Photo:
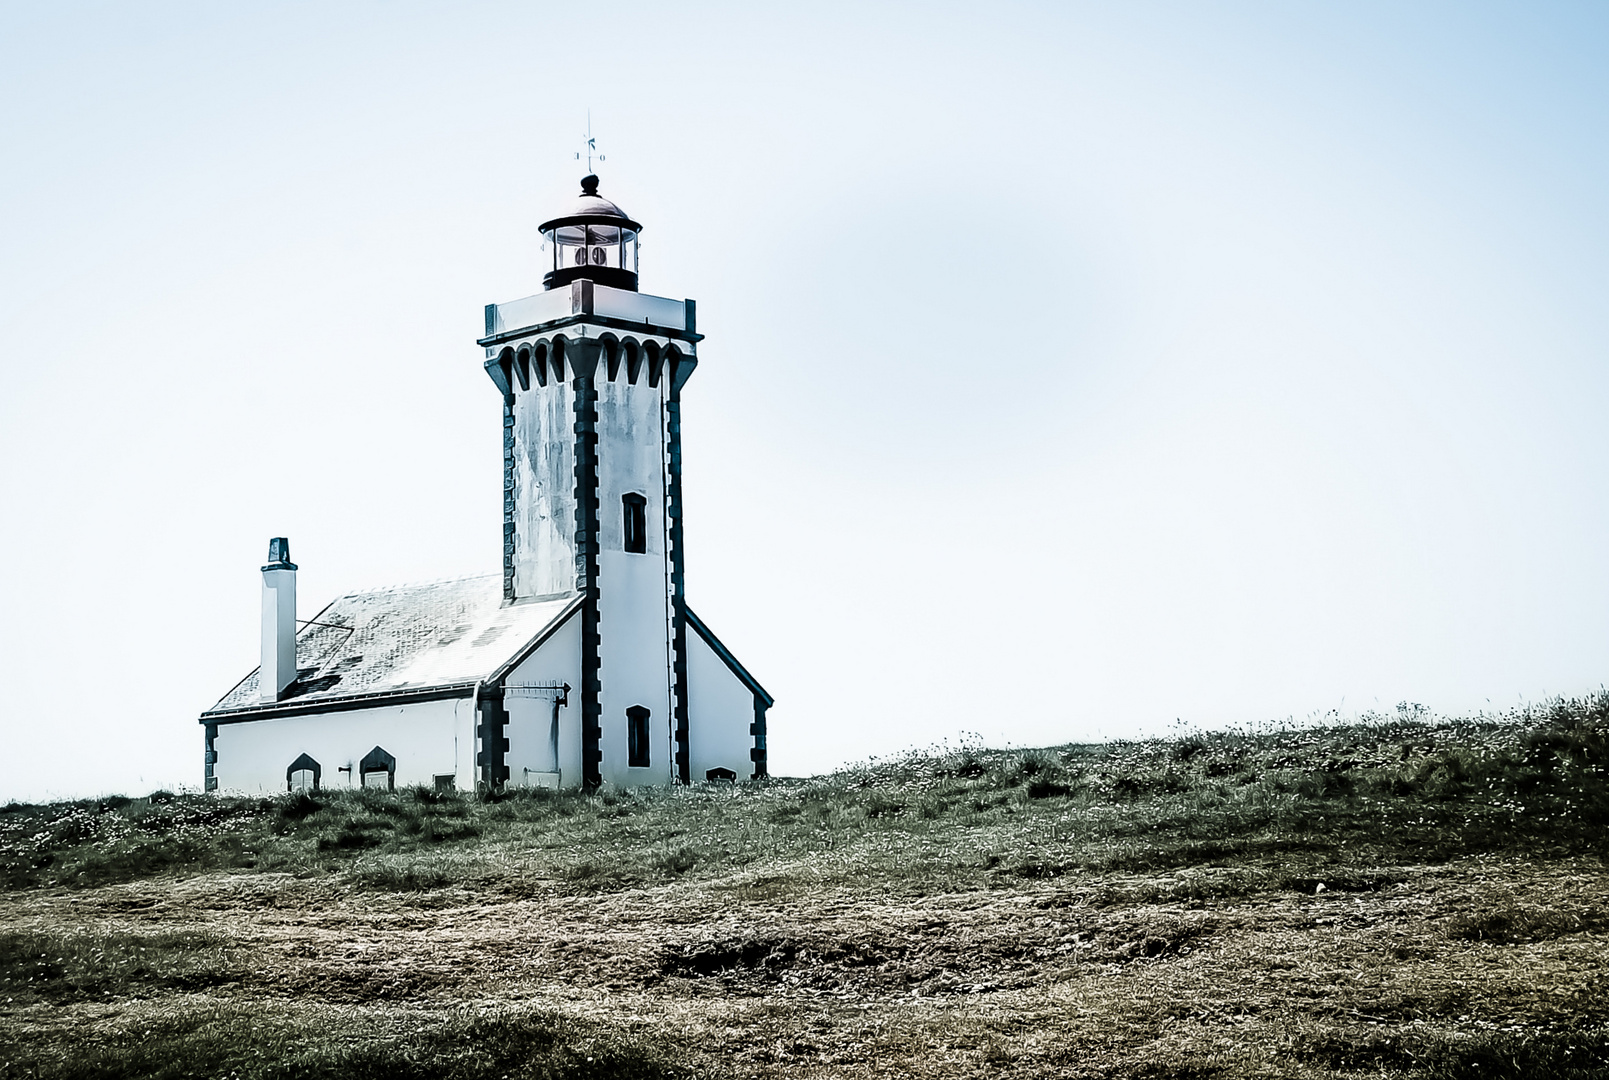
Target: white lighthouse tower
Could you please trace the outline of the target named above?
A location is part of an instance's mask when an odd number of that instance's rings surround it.
[[[661,780],[703,779],[691,697],[689,633],[709,640],[736,670],[736,663],[688,610],[685,599],[681,485],[680,394],[697,364],[696,304],[638,292],[638,223],[598,191],[598,176],[588,175],[568,212],[540,226],[550,263],[541,295],[486,308],[485,365],[504,401],[503,596],[512,605],[573,595],[579,599],[579,683],[581,773],[585,785],[646,779],[642,767]],[[751,775],[765,775],[764,706],[753,713]]]
[[[598,192],[599,178],[589,174],[569,211],[541,225],[549,263],[541,293],[485,308],[484,366],[502,397],[503,462],[502,573],[352,594],[338,599],[295,630],[294,573],[284,538],[274,540],[275,609],[264,617],[263,656],[272,658],[204,714],[208,789],[265,790],[294,786],[433,784],[436,788],[546,786],[587,788],[758,778],[767,775],[766,713],[773,700],[686,604],[681,488],[680,396],[698,361],[695,304],[638,292],[638,223]]]

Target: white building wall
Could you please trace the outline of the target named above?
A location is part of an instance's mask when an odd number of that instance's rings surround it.
[[[515,587],[518,598],[574,593],[575,583],[574,412],[574,392],[569,383],[552,379],[543,387],[533,377],[530,389],[521,391],[515,382]]]
[[[605,782],[623,786],[671,783],[675,776],[671,691],[670,644],[671,640],[670,575],[667,538],[666,379],[651,387],[645,372],[631,385],[623,363],[616,380],[598,379],[599,474],[598,479],[600,539],[599,586],[601,777]],[[650,767],[629,767],[627,708],[640,705],[650,710]],[[636,492],[646,498],[646,553],[626,553],[623,495]]]
[[[520,684],[570,685],[569,705],[559,708],[559,735],[558,786],[579,787],[582,777],[580,685],[581,619],[578,611],[530,656],[513,670],[505,681],[505,708],[508,713],[507,737],[510,743],[507,758],[510,787],[543,785],[555,767],[551,747],[552,693],[526,693],[518,689]]]
[[[755,717],[753,692],[731,670],[721,658],[693,628],[687,632],[691,779],[695,782],[705,779],[707,770],[718,767],[732,770],[740,780],[751,778],[754,766],[749,753],[755,742],[750,730]]]
[[[320,786],[331,789],[359,786],[358,768],[365,755],[378,745],[396,758],[396,786],[433,785],[436,775],[453,774],[458,790],[473,791],[475,751],[473,717],[468,693],[459,698],[290,717],[218,724],[214,744],[219,790],[226,792],[269,793],[286,791],[286,769],[304,752],[321,765]]]

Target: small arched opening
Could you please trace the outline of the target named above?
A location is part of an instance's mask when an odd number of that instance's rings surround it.
[[[546,343],[538,343],[533,350],[533,365],[538,383],[542,386],[546,386],[548,381],[547,363],[548,359],[548,348]]]
[[[522,346],[518,351],[515,358],[514,373],[521,391],[530,390],[530,375],[531,349]]]
[[[565,336],[559,335],[552,340],[548,356],[550,373],[554,382],[561,384],[564,380],[566,341]]]
[[[638,342],[634,339],[628,338],[623,343],[623,349],[628,382],[634,386],[637,381],[642,367],[642,352]]]
[[[649,341],[644,344],[644,358],[648,373],[648,383],[650,387],[658,388],[661,374],[661,359],[660,348],[657,342]]]

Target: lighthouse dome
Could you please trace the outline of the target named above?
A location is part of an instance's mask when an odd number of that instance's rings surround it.
[[[546,230],[556,222],[567,219],[590,217],[615,219],[629,221],[628,215],[616,204],[598,193],[599,179],[596,175],[590,175],[582,180],[582,193],[574,201],[566,214],[543,225],[541,229]]]

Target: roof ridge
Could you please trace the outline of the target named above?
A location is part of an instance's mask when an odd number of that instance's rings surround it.
[[[339,594],[335,599],[347,599],[382,592],[409,589],[414,589],[440,585],[455,584],[483,579],[496,579],[502,576],[499,572],[491,571],[484,573],[410,581],[349,591]]]

